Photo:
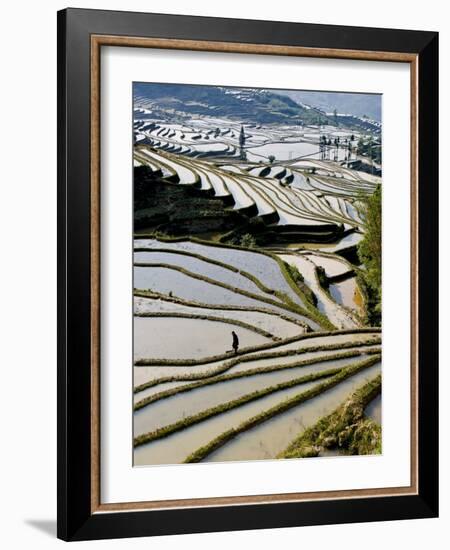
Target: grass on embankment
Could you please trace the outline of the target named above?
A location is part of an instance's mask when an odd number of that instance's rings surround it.
[[[320,288],[337,307],[347,312],[348,315],[356,322],[360,325],[366,324],[364,317],[359,314],[358,312],[339,302],[334,298],[330,290],[330,285],[332,284],[331,280],[347,280],[345,279],[340,279],[341,276],[331,277],[327,277],[325,269],[321,266],[315,266],[314,273],[317,282]],[[361,290],[356,278],[355,279],[356,290],[358,291],[361,298],[361,302],[364,303],[361,293]]]
[[[203,320],[228,324],[234,325],[258,334],[268,339],[275,341],[281,340],[282,339],[265,330],[240,320],[237,320],[224,317],[220,317],[203,314],[197,314],[174,312],[148,312],[135,314],[135,317],[146,318],[177,318],[186,319]]]
[[[325,356],[321,356],[305,360],[287,364],[270,365],[266,367],[258,367],[245,371],[229,374],[221,374],[239,362],[233,362],[233,365],[227,364],[221,369],[202,377],[200,380],[191,384],[169,389],[152,395],[137,402],[134,407],[134,410],[138,410],[150,404],[165,398],[190,391],[199,388],[219,383],[252,376],[258,374],[262,374],[302,367],[306,367],[314,364],[360,356],[364,354],[379,354],[381,349],[377,348],[371,352],[367,351],[354,350],[341,353],[337,353]],[[289,353],[288,355],[296,355],[296,353]]]
[[[262,291],[268,294],[275,295],[275,290],[267,286],[254,275],[244,270],[241,270],[232,265],[210,258],[194,252],[167,248],[148,248],[136,247],[133,252],[146,252],[150,253],[155,252],[168,254],[172,254],[194,258],[200,261],[213,265],[240,275],[251,281]]]
[[[327,317],[317,307],[317,298],[313,291],[301,280],[303,277],[296,267],[289,264],[274,254],[272,255],[279,265],[282,272],[285,278],[293,291],[299,296],[303,303],[311,318],[327,330],[332,330],[336,328]]]
[[[277,458],[295,458],[316,457],[325,449],[331,449],[336,450],[343,454],[358,455],[381,454],[381,428],[378,424],[364,416],[365,407],[381,392],[381,375],[378,375],[354,393],[337,409],[329,415],[323,418],[316,424],[304,432],[301,436],[296,439]]]
[[[224,289],[236,294],[250,298],[259,302],[263,302],[290,312],[296,313],[302,316],[315,321],[324,328],[334,328],[333,324],[330,326],[325,317],[319,315],[314,318],[310,311],[303,308],[291,300],[285,293],[278,291],[273,291],[277,300],[270,298],[263,294],[257,294],[228,284],[197,273],[192,272],[182,267],[164,263],[148,263],[136,262],[133,266],[151,269],[152,268],[160,268],[175,271],[181,273],[186,276]]]
[[[262,307],[244,306],[225,304],[208,304],[192,300],[188,300],[152,291],[136,290],[135,288],[134,293],[134,297],[145,298],[152,300],[159,300],[184,306],[201,309],[225,311],[231,311],[264,313],[264,314],[276,317],[297,325],[306,331],[309,331],[309,326],[305,323],[292,316],[285,315],[277,311]]]
[[[330,369],[330,370],[312,374],[301,377],[256,391],[236,399],[205,410],[166,426],[157,429],[151,432],[137,436],[134,440],[134,447],[139,446],[168,436],[205,420],[279,391],[324,378],[332,378],[325,382],[291,399],[285,401],[268,411],[277,411],[281,412],[296,404],[295,399],[301,396],[300,403],[305,395],[305,400],[315,396],[355,373],[374,364],[380,360],[381,356],[379,355],[364,360],[356,364],[349,367]],[[266,411],[257,416],[263,418],[269,412]],[[272,412],[273,417],[278,412]]]
[[[168,436],[200,422],[256,400],[276,392],[294,387],[295,386],[332,376],[338,373],[341,369],[336,368],[304,376],[249,393],[239,398],[230,401],[205,410],[189,417],[183,418],[176,422],[139,436],[134,438],[134,447],[139,446]]]
[[[152,233],[148,234],[135,235],[134,239],[154,239],[163,242],[180,242],[187,241],[206,246],[211,246],[220,248],[241,250],[269,257],[277,263],[286,281],[293,291],[300,299],[304,305],[303,309],[286,295],[288,294],[279,291],[275,291],[275,296],[286,303],[289,310],[293,310],[310,318],[319,324],[324,330],[332,330],[336,328],[329,320],[326,316],[321,313],[315,306],[313,302],[314,300],[306,286],[302,284],[298,285],[284,262],[275,254],[267,250],[246,247],[203,240],[189,235],[173,237]],[[253,279],[259,280],[248,272],[243,272],[248,276]],[[266,286],[260,281],[258,281],[261,285]],[[304,307],[308,312],[305,314]],[[136,247],[140,249],[143,247]]]
[[[381,356],[379,355],[364,360],[358,363],[345,368],[339,369],[337,373],[329,379],[308,390],[304,391],[245,421],[236,427],[224,432],[204,446],[196,450],[184,460],[185,463],[201,461],[213,452],[238,435],[302,403],[315,397],[362,370],[371,366],[380,361]]]
[[[256,346],[252,346],[238,350],[236,356],[242,356],[250,353],[262,351],[275,348],[284,345],[307,339],[349,334],[359,334],[375,332],[382,332],[379,328],[359,328],[355,329],[345,329],[334,331],[306,333],[288,338],[272,343],[267,343]],[[173,359],[143,358],[135,361],[135,366],[197,366],[230,358],[230,353],[225,353],[212,356],[196,359]]]

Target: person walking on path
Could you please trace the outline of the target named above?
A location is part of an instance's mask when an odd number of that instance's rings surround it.
[[[239,346],[239,340],[237,335],[233,330],[232,333],[232,346],[235,354],[237,354],[237,353]]]

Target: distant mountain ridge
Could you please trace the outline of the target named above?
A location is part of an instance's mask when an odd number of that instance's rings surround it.
[[[186,113],[238,119],[249,122],[260,123],[285,122],[296,121],[297,125],[301,121],[311,121],[311,116],[305,108],[299,105],[291,98],[263,90],[190,85],[168,84],[157,84],[135,83],[134,88],[135,105],[144,107],[151,106],[166,110],[175,109]]]
[[[306,105],[300,104],[286,92],[261,89],[179,84],[143,83],[134,83],[133,89],[134,107],[150,109],[172,120],[178,117],[197,115],[220,117],[256,124],[268,124],[273,123],[290,125],[307,124],[333,124],[337,121],[333,117]],[[339,122],[344,126],[358,125],[358,121],[346,118]]]

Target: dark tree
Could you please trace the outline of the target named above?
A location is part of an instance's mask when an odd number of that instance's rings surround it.
[[[246,141],[244,130],[242,125],[241,127],[239,139],[239,144],[241,148],[245,146],[245,139]]]

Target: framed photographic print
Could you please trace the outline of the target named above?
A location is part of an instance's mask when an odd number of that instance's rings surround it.
[[[430,32],[88,10],[68,9],[58,13],[58,204],[59,208],[58,491],[58,537],[73,540],[432,517],[438,514],[437,209],[438,35]]]

